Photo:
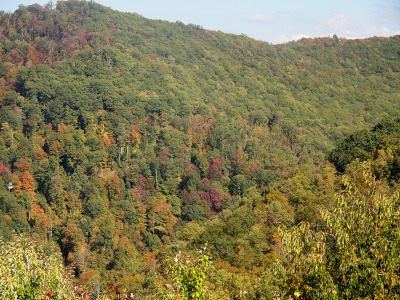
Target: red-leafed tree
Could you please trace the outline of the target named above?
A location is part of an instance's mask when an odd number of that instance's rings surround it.
[[[208,179],[217,181],[221,179],[223,176],[222,165],[222,161],[219,159],[214,159],[207,172],[207,177]]]
[[[212,204],[212,208],[217,212],[222,210],[223,203],[222,203],[224,196],[223,192],[220,190],[215,188],[211,188],[210,195],[210,200]]]

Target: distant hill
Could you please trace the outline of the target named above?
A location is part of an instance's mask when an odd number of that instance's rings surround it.
[[[150,267],[142,260],[144,255],[166,248],[175,241],[188,245],[200,244],[207,237],[229,235],[229,245],[213,245],[217,257],[239,267],[248,268],[234,255],[241,243],[235,236],[252,232],[259,221],[254,210],[258,202],[279,203],[279,207],[262,207],[264,212],[283,222],[305,219],[311,214],[305,201],[308,191],[296,198],[288,183],[278,183],[281,179],[290,177],[294,185],[300,182],[316,189],[319,183],[303,172],[319,168],[324,176],[332,170],[322,168],[329,151],[356,130],[369,129],[382,119],[400,117],[400,37],[347,40],[339,37],[306,39],[279,45],[274,45],[246,37],[204,29],[197,25],[151,20],[134,13],[121,13],[91,1],[58,1],[55,7],[35,5],[21,6],[13,13],[0,12],[0,230],[5,237],[14,230],[59,243],[66,262],[78,263],[78,276],[82,271],[115,272],[115,279],[147,273]],[[268,226],[258,232],[266,241],[253,258],[260,265],[264,253],[270,253],[274,230]],[[283,192],[265,198],[274,183]],[[138,275],[133,283],[144,287],[145,276]],[[222,211],[224,223],[216,223],[215,219]],[[247,208],[246,196],[256,201]],[[9,192],[6,186],[10,181],[14,187]],[[320,192],[321,200],[329,193]],[[189,232],[202,239],[191,238]],[[236,230],[232,225],[241,221]]]

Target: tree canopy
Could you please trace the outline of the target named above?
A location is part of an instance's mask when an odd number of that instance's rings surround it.
[[[315,230],[328,222],[319,213],[322,206],[331,214],[336,210],[334,194],[342,191],[341,174],[356,181],[363,160],[370,165],[372,174],[390,192],[396,190],[400,178],[399,139],[400,36],[351,40],[337,37],[309,38],[280,45],[274,45],[246,37],[204,29],[197,25],[148,19],[135,13],[121,13],[91,1],[70,0],[40,5],[21,6],[13,13],[0,12],[0,234],[6,243],[22,232],[46,249],[51,245],[60,252],[64,263],[74,267],[74,283],[94,298],[127,294],[140,298],[151,297],[159,285],[170,280],[162,261],[180,251],[189,257],[207,243],[213,265],[207,271],[207,291],[217,298],[221,295],[235,299],[269,299],[274,287],[265,284],[265,274],[280,257],[279,228],[300,225],[301,234],[310,234],[311,242],[324,238]],[[185,272],[187,265],[181,265],[175,272],[175,280]]]

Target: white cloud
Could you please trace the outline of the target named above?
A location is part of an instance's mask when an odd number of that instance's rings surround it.
[[[277,17],[272,15],[264,14],[255,14],[244,17],[244,20],[252,22],[259,22],[266,23],[273,22],[277,21]]]
[[[367,38],[373,36],[378,36],[387,37],[396,35],[400,35],[400,29],[394,28],[387,24],[383,24],[376,22],[349,19],[345,14],[335,14],[321,20],[306,20],[308,21],[298,19],[293,24],[295,25],[293,34],[282,34],[274,38],[274,43],[285,43],[291,41],[295,41],[304,38],[317,37],[332,36],[335,34],[339,37],[350,39],[361,38]]]
[[[326,36],[335,34],[340,37],[349,38],[364,38],[374,36],[392,36],[400,34],[400,30],[392,30],[381,24],[376,23],[372,22],[362,21],[357,21],[348,19],[345,15],[341,14],[331,15],[328,19],[322,21],[316,26],[315,35],[318,36]]]
[[[291,39],[289,39],[284,35],[280,35],[276,38],[276,42],[279,43],[284,43],[289,41]]]
[[[310,38],[311,36],[304,34],[297,34],[295,35],[290,36],[292,37],[288,37],[284,35],[281,35],[276,38],[276,42],[279,43],[285,43],[291,41],[295,41],[299,40],[303,38]]]

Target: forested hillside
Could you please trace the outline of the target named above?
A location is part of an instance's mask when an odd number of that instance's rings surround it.
[[[400,88],[400,37],[349,40],[336,37],[330,38],[305,39],[280,45],[273,45],[246,37],[208,30],[196,25],[146,19],[138,14],[117,12],[91,1],[60,1],[56,4],[21,6],[13,13],[0,12],[0,232],[6,241],[12,238],[13,232],[27,234],[44,246],[44,251],[59,247],[66,265],[73,264],[76,283],[97,296],[110,284],[141,297],[152,295],[166,278],[164,261],[178,251],[193,252],[207,244],[213,263],[210,280],[214,294],[230,295],[234,299],[261,299],[273,291],[263,281],[265,272],[281,254],[277,228],[309,221],[315,228],[323,224],[317,209],[322,206],[331,211],[335,204],[334,195],[343,188],[338,171],[357,179],[362,161],[368,160],[375,176],[386,183],[387,190],[395,190],[400,178],[399,146]]]

